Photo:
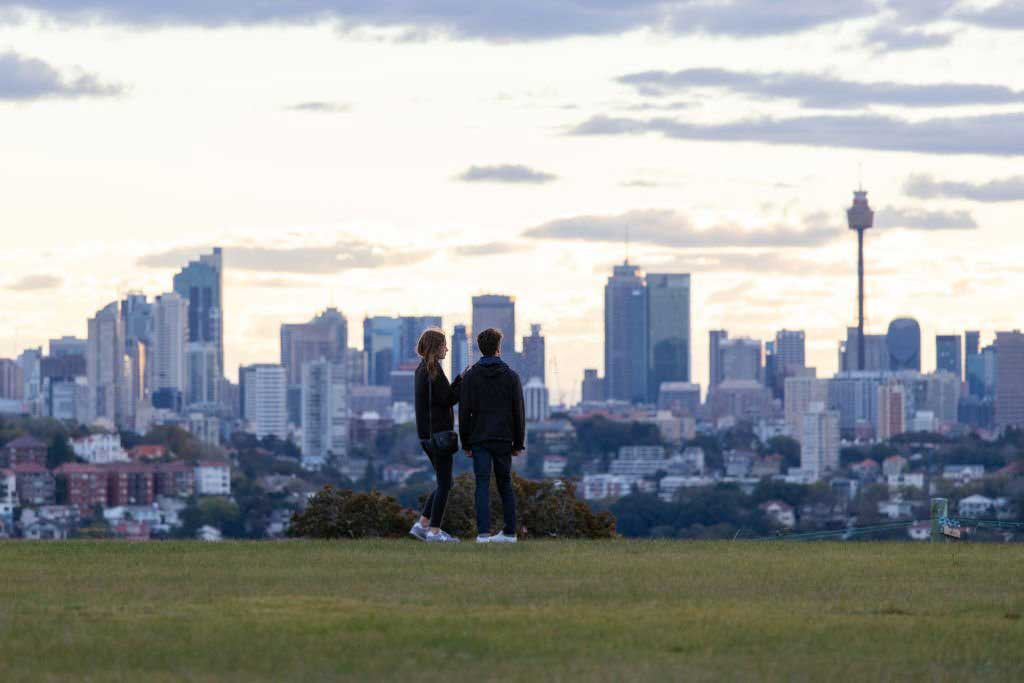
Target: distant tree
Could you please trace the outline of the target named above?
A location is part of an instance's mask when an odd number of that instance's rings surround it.
[[[47,468],[54,469],[67,462],[74,462],[76,457],[67,437],[66,434],[60,433],[54,435],[47,449]]]
[[[143,437],[134,431],[128,430],[122,430],[120,433],[120,440],[122,448],[127,450],[143,443]]]
[[[365,491],[372,491],[378,486],[378,478],[376,466],[374,462],[374,458],[371,456],[367,461],[362,484]]]
[[[782,455],[785,467],[800,467],[801,446],[799,442],[792,438],[785,436],[776,436],[771,438],[763,448],[764,454],[777,454]]]

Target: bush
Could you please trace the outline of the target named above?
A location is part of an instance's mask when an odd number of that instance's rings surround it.
[[[337,489],[327,484],[321,491],[311,498],[305,510],[294,514],[289,529],[289,536],[329,539],[338,538],[395,538],[405,536],[415,517],[412,511],[403,509],[396,500],[373,491],[366,493]]]
[[[594,513],[585,502],[576,498],[574,482],[566,480],[552,480],[534,481],[522,478],[513,472],[513,487],[517,504],[517,521],[520,536],[552,538],[576,538],[605,539],[615,537],[615,517],[609,512]],[[475,480],[472,474],[464,474],[455,478],[443,521],[443,528],[453,535],[469,539],[477,534],[474,502]],[[500,529],[502,525],[502,504],[492,477],[491,486],[491,529]],[[425,494],[420,501],[422,506],[426,499]]]

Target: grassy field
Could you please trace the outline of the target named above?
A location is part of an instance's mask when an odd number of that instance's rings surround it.
[[[711,542],[529,542],[512,547],[428,546],[411,541],[323,542],[232,543],[0,542],[0,680],[102,681],[480,680],[1021,680],[1024,673],[1024,546]]]

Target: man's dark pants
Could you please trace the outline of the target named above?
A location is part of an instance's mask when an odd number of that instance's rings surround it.
[[[516,535],[516,521],[515,498],[512,486],[511,473],[512,464],[511,445],[483,444],[475,444],[472,448],[475,479],[475,503],[478,535],[490,535],[490,477],[493,468],[498,491],[501,497],[504,520],[504,534],[509,535]]]

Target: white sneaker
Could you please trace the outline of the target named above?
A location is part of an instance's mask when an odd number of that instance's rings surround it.
[[[488,543],[511,543],[513,544],[517,542],[517,537],[514,535],[507,535],[502,531],[497,534],[490,536]]]
[[[417,521],[412,527],[409,532],[410,535],[422,541],[427,541],[428,528],[420,525]]]
[[[440,529],[437,533],[431,532],[427,534],[425,539],[427,543],[459,543],[460,539],[452,536]]]
[[[483,544],[489,543],[492,537],[488,535],[478,535],[476,538],[476,543],[485,543]]]

